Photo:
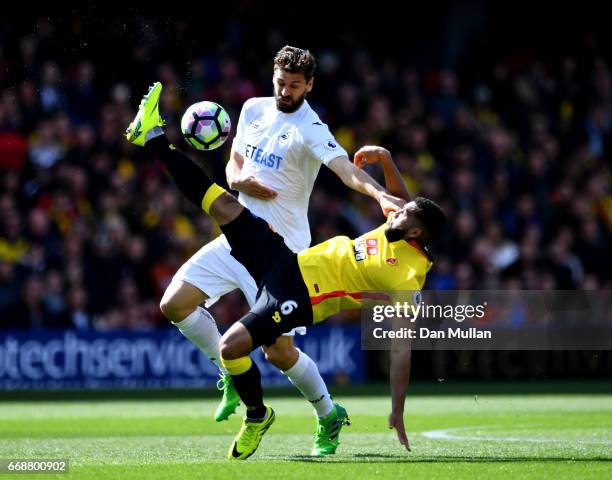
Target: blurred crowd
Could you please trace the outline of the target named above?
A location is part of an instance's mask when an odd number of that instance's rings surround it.
[[[165,85],[160,105],[171,141],[181,142],[177,125],[186,106],[206,98],[226,106],[235,125],[242,103],[250,97],[271,95],[272,57],[288,41],[281,32],[273,32],[247,50],[240,47],[247,24],[231,23],[221,44],[190,49],[175,58],[158,53],[176,35],[195,35],[183,21],[163,28],[153,22],[134,23],[129,30],[109,31],[109,49],[85,49],[79,24],[45,19],[29,32],[14,38],[0,37],[0,328],[76,328],[80,329],[149,328],[168,325],[157,305],[174,272],[192,253],[220,233],[214,223],[184,200],[157,160],[124,140],[123,134],[149,84],[158,79]],[[312,48],[318,62],[314,89],[308,100],[350,154],[364,144],[381,144],[391,151],[412,193],[438,200],[450,218],[445,238],[432,249],[435,262],[426,287],[436,289],[612,289],[610,252],[612,233],[612,72],[608,58],[593,45],[583,57],[561,52],[552,59],[519,54],[483,60],[476,75],[471,64],[458,64],[453,68],[421,68],[400,55],[380,55],[363,48],[349,49]],[[335,176],[323,168],[311,199],[310,214],[314,243],[339,233],[355,235],[380,224],[384,220],[376,202],[341,186]],[[213,313],[222,326],[233,322],[247,307],[237,291],[216,304]],[[232,141],[217,151],[203,155],[193,150],[189,154],[220,179]],[[62,29],[72,29],[73,41],[80,44],[79,56],[53,46]],[[123,50],[111,47],[126,38],[139,38]],[[374,165],[369,172],[383,179]]]

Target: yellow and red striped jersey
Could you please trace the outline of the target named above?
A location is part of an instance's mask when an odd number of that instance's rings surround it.
[[[433,264],[428,253],[415,241],[409,242],[402,240],[395,242],[388,242],[384,233],[386,224],[379,227],[355,239],[351,239],[345,236],[337,236],[303,251],[298,254],[298,263],[304,282],[307,286],[313,311],[313,322],[316,323],[345,309],[360,308],[364,299],[388,299],[388,296],[381,296],[381,291],[413,291],[422,289],[427,273]]]

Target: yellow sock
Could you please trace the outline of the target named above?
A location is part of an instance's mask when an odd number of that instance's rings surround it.
[[[230,375],[238,375],[242,374],[246,372],[250,369],[252,365],[252,361],[249,356],[245,356],[237,359],[231,360],[225,359],[221,356],[221,362],[226,369]]]
[[[207,214],[210,214],[210,209],[213,203],[224,193],[226,193],[226,190],[215,183],[213,183],[208,189],[205,194],[202,200],[201,207]]]

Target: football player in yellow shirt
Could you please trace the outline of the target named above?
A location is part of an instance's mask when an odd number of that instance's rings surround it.
[[[248,354],[260,345],[272,345],[281,334],[299,326],[310,326],[344,309],[359,308],[368,291],[421,290],[432,262],[425,245],[438,239],[444,228],[446,218],[439,206],[432,201],[421,197],[410,200],[410,195],[388,151],[380,147],[366,146],[354,155],[357,166],[380,162],[385,176],[386,187],[390,193],[408,201],[399,209],[389,213],[387,223],[355,239],[338,236],[295,254],[286,245],[282,237],[273,231],[264,220],[255,216],[232,195],[216,184],[188,157],[178,151],[162,135],[150,140],[162,161],[184,195],[216,220],[231,246],[231,254],[244,265],[255,280],[259,289],[256,302],[248,313],[230,327],[221,339],[220,350],[223,364],[232,376],[236,389],[248,411],[241,429],[230,448],[227,458],[237,460],[246,459],[255,452],[263,435],[275,420],[274,410],[264,404],[259,370]],[[409,450],[403,422],[403,408],[409,372],[410,351],[406,349],[392,354],[391,370],[392,412],[389,418],[389,426],[396,429],[399,441]],[[347,412],[343,409],[329,419],[330,441],[336,448],[341,427],[348,422]]]

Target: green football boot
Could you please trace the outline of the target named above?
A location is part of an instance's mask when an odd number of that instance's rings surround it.
[[[257,449],[264,434],[273,423],[275,419],[275,413],[271,407],[266,406],[266,416],[264,420],[260,422],[251,421],[244,417],[242,427],[238,434],[235,438],[229,450],[228,455],[228,460],[244,460],[250,457]]]
[[[344,407],[336,403],[331,413],[323,418],[318,418],[318,422],[317,429],[314,435],[314,444],[311,452],[311,456],[322,456],[334,454],[339,444],[339,435],[341,430],[344,425],[350,425],[350,420]]]
[[[166,124],[162,119],[159,113],[159,99],[162,89],[162,84],[156,81],[149,89],[148,93],[142,98],[137,115],[127,128],[125,135],[128,141],[136,145],[143,146],[145,145],[147,134],[150,130],[156,127],[162,127]]]
[[[217,388],[223,391],[222,399],[216,410],[214,415],[215,421],[219,422],[228,419],[230,415],[234,414],[240,402],[240,398],[234,386],[231,375],[227,374],[222,374],[221,377],[217,383]]]

